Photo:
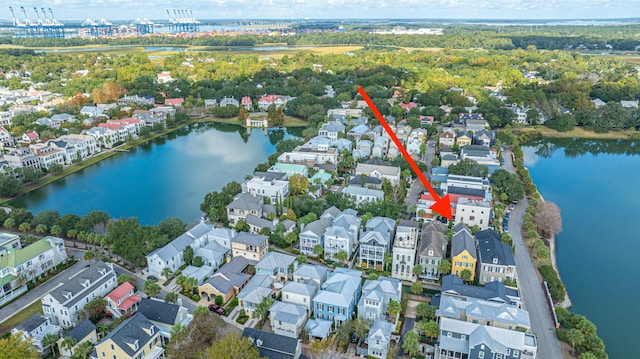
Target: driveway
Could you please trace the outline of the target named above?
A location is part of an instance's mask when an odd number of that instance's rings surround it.
[[[521,235],[523,216],[528,205],[528,201],[524,198],[511,213],[509,222],[510,232],[515,248],[515,258],[518,275],[518,284],[524,307],[529,313],[533,333],[537,335],[538,353],[538,358],[563,358],[559,342],[557,338],[550,312],[546,303],[544,293],[539,279]],[[511,172],[514,172],[511,157],[511,151],[504,151],[503,156],[505,160],[505,164],[504,168]]]

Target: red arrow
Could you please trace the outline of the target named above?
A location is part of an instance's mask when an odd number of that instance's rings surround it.
[[[431,185],[417,165],[408,153],[400,141],[390,127],[366,92],[362,87],[358,87],[358,91],[383,127],[387,132],[407,161],[415,173],[436,202],[430,207],[431,210],[451,220],[452,220],[452,214],[450,200],[448,194],[441,198],[437,194]]]

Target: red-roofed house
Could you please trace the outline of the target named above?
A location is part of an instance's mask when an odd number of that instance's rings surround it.
[[[31,131],[33,132],[23,134],[22,139],[23,142],[31,143],[34,142],[38,142],[40,139],[38,134],[34,131]]]
[[[107,300],[109,309],[116,316],[132,314],[137,308],[137,304],[142,297],[134,295],[135,289],[129,282],[124,282],[107,295]]]
[[[170,106],[176,107],[178,106],[182,106],[184,102],[184,98],[168,98],[166,99],[165,100],[165,105]]]
[[[247,111],[249,111],[252,109],[253,105],[251,97],[247,96],[243,96],[241,100],[241,105],[244,106]]]
[[[420,116],[419,121],[420,119],[421,125],[432,125],[434,121],[434,116]]]
[[[258,107],[262,110],[267,110],[269,106],[274,105],[276,108],[284,106],[288,101],[292,99],[290,96],[274,95],[273,93],[272,95],[268,95],[261,97],[258,101]]]
[[[400,103],[400,107],[404,108],[407,113],[413,108],[414,108],[418,105],[414,102],[411,102],[407,104],[403,103]]]

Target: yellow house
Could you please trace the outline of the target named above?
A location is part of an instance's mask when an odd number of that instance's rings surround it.
[[[90,320],[86,319],[79,323],[72,329],[68,332],[64,334],[60,340],[58,340],[58,344],[59,352],[61,355],[69,357],[73,355],[76,347],[82,343],[88,341],[94,344],[97,342],[97,336],[96,327]],[[63,344],[66,338],[73,338],[75,344],[72,348],[68,348]]]
[[[256,234],[253,233],[241,232],[232,239],[232,257],[242,256],[249,260],[260,261],[264,255],[268,252],[268,236]]]
[[[472,135],[465,131],[461,131],[463,132],[458,133],[456,137],[456,141],[458,145],[459,148],[472,144]]]
[[[159,329],[142,314],[138,313],[129,319],[124,321],[119,325],[106,337],[95,346],[96,354],[98,358],[114,359],[155,359],[164,357],[164,350],[161,342]]]
[[[469,228],[461,222],[453,228],[454,234],[452,238],[452,250],[451,273],[458,276],[463,279],[471,281],[475,280],[477,258],[475,241]],[[463,278],[462,271],[467,270],[471,273],[469,278]]]

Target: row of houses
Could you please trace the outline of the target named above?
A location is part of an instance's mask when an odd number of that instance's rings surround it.
[[[217,99],[205,99],[204,102],[205,108],[208,110],[215,107],[240,106],[244,107],[248,112],[254,109],[254,102],[250,96],[243,96],[240,101],[232,97],[225,97],[218,102]],[[291,101],[294,97],[276,94],[269,94],[261,97],[257,100],[257,109],[261,111],[267,111],[270,106],[274,106],[276,108],[286,107],[287,102]]]

